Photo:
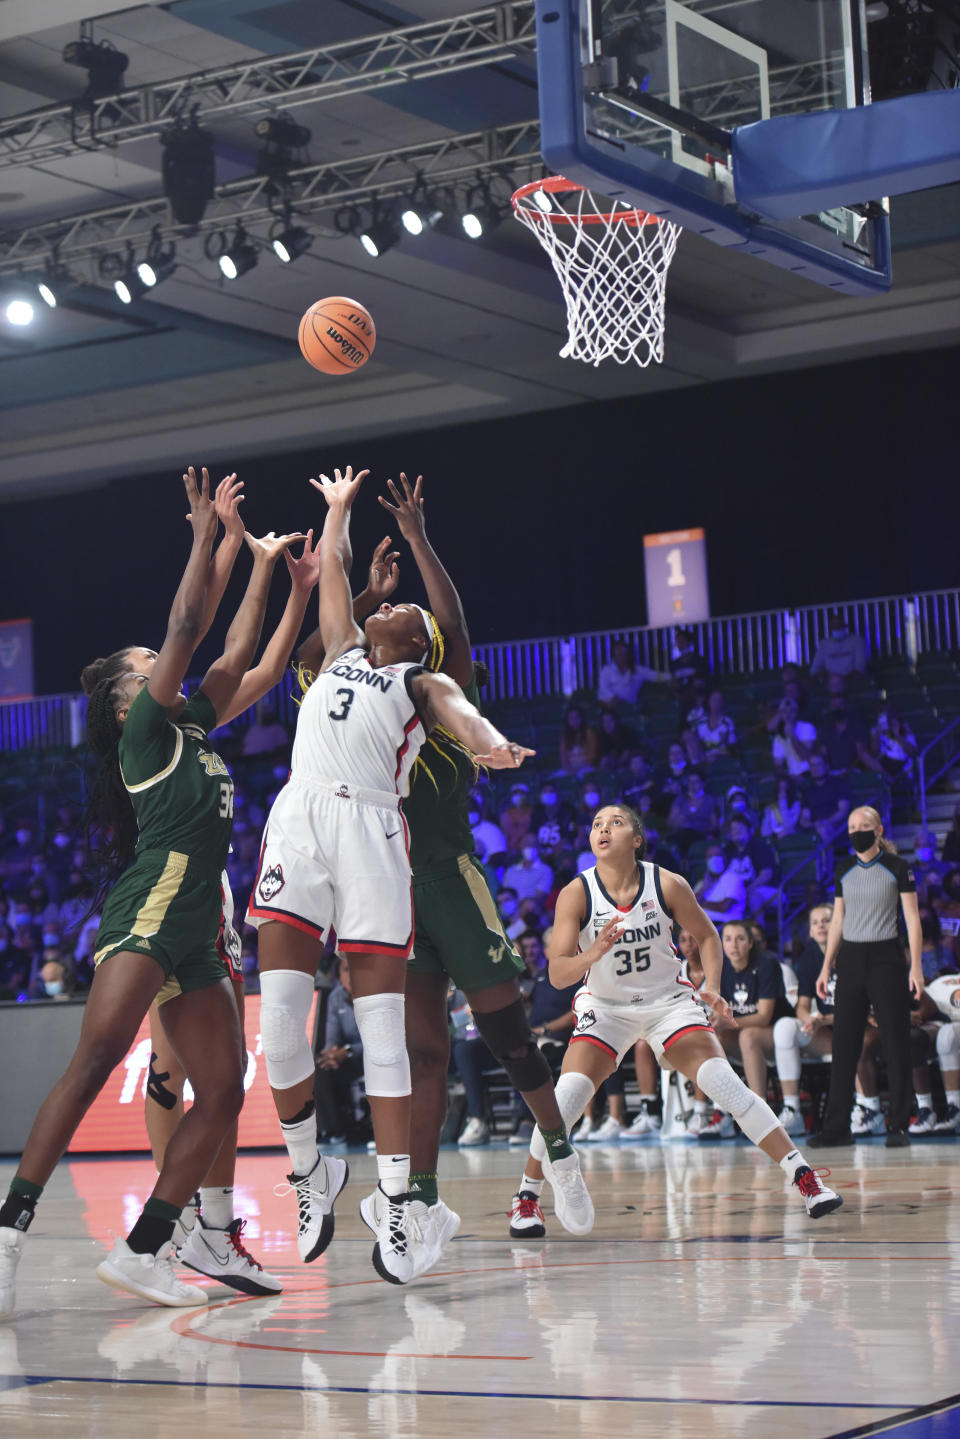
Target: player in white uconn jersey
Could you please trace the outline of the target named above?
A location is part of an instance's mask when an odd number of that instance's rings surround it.
[[[718,932],[699,904],[685,879],[642,860],[645,839],[640,816],[628,806],[615,804],[596,811],[589,841],[597,863],[568,884],[558,898],[549,956],[549,979],[558,989],[584,979],[574,1001],[577,1024],[566,1053],[555,1094],[569,1133],[599,1086],[610,1076],[639,1038],[649,1042],[662,1068],[675,1068],[736,1120],[744,1134],[780,1166],[799,1190],[810,1217],[818,1218],[841,1206],[841,1198],[823,1186],[763,1099],[752,1093],[731,1068],[691,984],[681,976],[681,959],[672,941],[674,924],[688,931],[697,940],[705,977],[699,996],[715,1013],[733,1018],[720,992],[722,953]],[[543,1142],[535,1133],[519,1192],[538,1201],[544,1179]]]
[[[356,1020],[363,1042],[365,1086],[374,1126],[380,1187],[387,1199],[372,1259],[378,1274],[392,1283],[407,1283],[439,1259],[441,1243],[426,1205],[410,1196],[410,1071],[404,1029],[404,980],[413,937],[412,893],[407,831],[401,805],[412,766],[429,730],[440,724],[488,767],[516,767],[532,752],[506,740],[475,708],[451,679],[424,666],[442,647],[435,621],[417,605],[383,605],[358,628],[347,576],[350,563],[349,523],[354,499],[367,470],[355,476],[350,468],[313,482],[329,505],[320,545],[319,622],[325,661],[300,708],[289,780],[268,815],[248,916],[259,929],[262,1045],[269,1079],[293,1169],[289,1178],[298,1202],[298,1246],[305,1263],[323,1253],[334,1231],[333,1203],[349,1177],[345,1160],[318,1156],[313,1094],[314,1059],[306,1031],[314,978],[328,930],[335,928],[339,950],[349,954]]]

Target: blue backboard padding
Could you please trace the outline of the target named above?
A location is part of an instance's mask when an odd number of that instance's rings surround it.
[[[782,219],[824,211],[843,205],[945,185],[960,180],[960,89],[904,96],[857,109],[822,111],[767,119],[734,129],[732,155],[735,193],[739,204],[771,218]]]

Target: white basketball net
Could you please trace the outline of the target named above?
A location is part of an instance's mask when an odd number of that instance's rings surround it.
[[[666,275],[676,249],[681,227],[638,210],[625,208],[558,177],[523,187],[513,197],[514,214],[537,238],[546,251],[562,288],[567,311],[568,340],[559,353],[594,365],[611,358],[621,365],[632,361],[643,367],[663,360]]]

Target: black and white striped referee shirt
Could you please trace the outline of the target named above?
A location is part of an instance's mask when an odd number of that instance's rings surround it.
[[[917,892],[913,874],[907,862],[899,856],[882,850],[874,859],[865,863],[854,854],[840,862],[835,873],[836,897],[844,900],[842,940],[853,943],[873,943],[895,940],[899,937],[899,907],[901,894]]]

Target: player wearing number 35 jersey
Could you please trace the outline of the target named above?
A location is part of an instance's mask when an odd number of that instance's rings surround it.
[[[718,1107],[732,1114],[744,1134],[780,1165],[799,1190],[809,1214],[815,1219],[841,1206],[841,1198],[825,1188],[784,1131],[766,1101],[751,1092],[731,1068],[691,985],[681,975],[681,960],[671,940],[674,924],[691,933],[699,947],[705,979],[699,995],[714,1013],[730,1017],[729,1006],[719,993],[722,957],[719,935],[684,879],[642,860],[645,838],[640,816],[626,805],[610,805],[595,812],[589,842],[597,864],[567,885],[558,896],[549,959],[550,980],[558,989],[584,979],[574,1001],[577,1023],[566,1053],[556,1093],[563,1120],[570,1131],[601,1084],[615,1071],[628,1049],[642,1038],[650,1044],[663,1068],[674,1068],[700,1087]],[[536,1209],[543,1182],[543,1141],[535,1133],[517,1199]],[[538,1233],[543,1234],[542,1214],[537,1214]]]

